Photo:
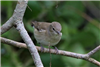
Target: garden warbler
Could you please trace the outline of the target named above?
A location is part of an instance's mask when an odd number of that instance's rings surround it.
[[[56,22],[49,23],[45,22],[38,22],[34,21],[36,22],[32,22],[32,26],[35,28],[34,31],[34,36],[36,40],[41,46],[41,51],[44,51],[44,49],[43,45],[55,47],[56,51],[57,54],[58,52],[58,50],[55,46],[61,39],[62,34],[61,31],[62,28],[60,23]]]

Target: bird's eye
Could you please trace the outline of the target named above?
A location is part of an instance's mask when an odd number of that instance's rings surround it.
[[[55,31],[54,27],[53,30]]]

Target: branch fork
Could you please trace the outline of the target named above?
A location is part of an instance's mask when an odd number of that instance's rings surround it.
[[[0,31],[1,33],[2,34],[6,32],[11,28],[14,26],[18,31],[20,34],[25,43],[22,43],[11,40],[1,37],[0,38],[1,42],[4,43],[9,44],[7,45],[12,45],[17,47],[28,48],[31,54],[33,59],[36,66],[37,67],[44,67],[41,61],[38,51],[41,51],[41,48],[37,46],[35,46],[28,34],[25,28],[24,29],[23,18],[24,14],[27,6],[28,0],[19,0],[12,16],[5,24],[3,24]],[[66,51],[60,50],[58,50],[58,55],[62,55],[71,57],[79,59],[82,59],[90,62],[98,66],[100,66],[100,62],[90,57],[93,55],[93,54],[100,50],[100,45],[98,46],[94,49],[88,53],[86,54],[80,54]],[[44,49],[44,53],[48,53],[51,52],[52,54],[56,54],[56,51],[53,49],[52,48],[50,52],[49,49],[45,48]]]
[[[2,34],[6,32],[11,28],[14,26],[18,31],[20,34],[22,38],[26,44],[31,54],[34,61],[36,67],[44,67],[41,60],[38,52],[34,44],[28,34],[24,26],[23,21],[23,17],[27,6],[28,0],[19,0],[17,3],[16,7],[12,16],[5,24],[3,24],[0,31],[1,33]]]

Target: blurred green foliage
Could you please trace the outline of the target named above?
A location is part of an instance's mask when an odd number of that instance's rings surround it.
[[[28,4],[29,7],[27,7],[25,14],[23,19],[25,27],[27,30],[30,36],[33,40],[36,45],[38,45],[35,39],[34,38],[33,33],[33,29],[30,24],[30,23],[32,20],[39,21],[49,21],[47,22],[58,21],[62,26],[62,38],[58,45],[57,44],[58,49],[63,50],[69,51],[77,53],[84,54],[90,51],[96,47],[96,46],[100,45],[100,29],[96,27],[96,26],[92,24],[84,18],[83,19],[82,15],[77,13],[77,10],[81,11],[81,12],[86,14],[95,20],[99,22],[97,23],[100,24],[100,20],[99,20],[93,16],[93,14],[84,6],[82,1],[29,1]],[[12,46],[7,45],[2,43],[1,48],[1,61],[2,67],[33,67],[34,65],[32,58],[28,50],[27,49],[19,48]],[[52,67],[99,67],[89,62],[79,59],[69,57],[58,55],[53,55],[52,53]],[[2,21],[1,25],[5,23],[12,15],[16,6],[17,2],[15,1],[1,1],[1,15]],[[13,28],[11,29],[2,35],[1,36],[6,38],[21,42],[23,42],[23,41],[19,34],[15,28]],[[43,63],[45,67],[49,67],[50,59],[50,54],[48,53],[40,53],[41,58]],[[98,52],[92,56],[94,58],[99,61],[100,61],[100,51]],[[93,3],[99,10],[100,8],[100,2],[90,2]],[[76,9],[73,9],[74,8]]]

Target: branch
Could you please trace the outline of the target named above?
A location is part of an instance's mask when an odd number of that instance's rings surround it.
[[[22,21],[23,17],[27,4],[27,2],[23,1],[21,2],[19,1],[16,7],[14,15],[14,20],[15,20],[17,21],[13,24],[15,24],[15,27],[19,32],[22,38],[26,44],[31,54],[33,59],[36,66],[37,67],[43,67],[43,65],[40,59],[40,57],[36,48],[34,44],[30,38],[27,32],[24,27],[24,25]],[[23,9],[23,10],[22,11],[22,9]],[[18,20],[16,20],[16,19],[17,19]]]
[[[87,54],[90,56],[93,55],[95,53],[100,50],[100,45],[98,46]]]
[[[13,24],[13,21],[14,23],[12,16],[6,23],[2,25],[0,32],[2,34],[6,32],[11,28],[12,28]]]
[[[71,6],[70,5],[69,9],[73,9],[77,12],[76,13],[80,15],[88,21],[95,26],[100,29],[100,23],[96,20],[91,17],[85,13]]]
[[[58,50],[58,55],[62,55],[71,57],[81,59],[83,59],[92,63],[96,65],[100,66],[100,62],[92,58],[89,58],[91,57],[87,54],[80,54],[66,51],[60,50]],[[27,48],[26,44],[18,42],[11,40],[1,37],[0,38],[2,43],[7,43],[5,44],[11,45],[22,48]],[[44,49],[44,53],[49,53],[50,52],[49,49],[45,48]],[[56,54],[56,51],[53,49],[51,49],[51,53],[54,54]],[[40,51],[41,51],[41,47],[36,46],[37,50]],[[99,49],[94,52],[98,52],[96,51],[100,50],[100,44],[99,46],[94,49],[94,50],[98,48]],[[93,51],[93,50],[92,49],[92,51]],[[91,52],[91,51],[90,50],[90,52]],[[93,55],[93,54],[92,53],[92,55]]]
[[[16,28],[19,32],[22,38],[25,42],[26,43],[29,50],[31,54],[33,59],[34,59],[34,62],[37,67],[43,67],[42,63],[41,62],[40,57],[36,48],[34,44],[30,38],[27,32],[24,27],[23,23],[20,21],[18,22],[20,23],[15,24],[18,26]]]
[[[25,42],[31,54],[33,59],[36,66],[36,67],[43,67],[43,65],[41,61],[40,57],[37,50],[33,42],[32,42],[31,38],[29,36],[25,28],[23,23],[23,17],[26,9],[26,10],[27,4],[28,3],[28,0],[20,0],[18,1],[12,17],[11,18],[9,22],[7,22],[1,27],[1,30],[2,30],[1,32],[4,33],[9,30],[13,26],[17,29],[25,43]],[[2,32],[4,30],[4,32]],[[7,26],[7,27],[6,27]],[[5,30],[4,29],[5,29]]]
[[[91,2],[86,1],[82,1],[83,5],[87,8],[88,8],[89,11],[99,20],[100,20],[100,10]]]
[[[96,20],[84,13],[80,11],[78,11],[76,12],[88,21],[94,25],[98,28],[100,29],[100,23]]]

